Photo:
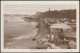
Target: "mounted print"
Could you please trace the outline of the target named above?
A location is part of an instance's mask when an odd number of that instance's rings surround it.
[[[1,10],[1,47],[3,52],[75,52],[79,51],[79,14],[78,16],[79,12],[79,5],[78,1],[2,1]]]

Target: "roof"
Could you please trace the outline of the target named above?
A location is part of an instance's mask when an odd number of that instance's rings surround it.
[[[66,29],[70,29],[72,28],[68,25],[64,23],[56,23],[52,25],[51,24],[50,28],[59,28]]]

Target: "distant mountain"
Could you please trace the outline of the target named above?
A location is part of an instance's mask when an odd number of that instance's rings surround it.
[[[17,14],[4,14],[4,16],[27,16],[29,15]]]

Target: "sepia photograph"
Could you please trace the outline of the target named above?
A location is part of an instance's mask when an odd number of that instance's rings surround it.
[[[46,52],[48,50],[53,51],[55,51],[53,50],[58,51],[59,48],[59,51],[65,51],[65,49],[69,50],[70,51],[78,51],[79,49],[78,50],[79,44],[78,46],[79,36],[79,31],[76,29],[80,28],[77,26],[79,25],[78,22],[79,17],[78,16],[78,2],[69,2],[61,1],[63,2],[59,1],[61,2],[44,1],[38,2],[39,1],[34,2],[28,1],[22,2],[24,1],[6,1],[1,4],[5,4],[3,5],[2,6],[2,11],[1,9],[2,16],[1,14],[2,21],[1,19],[2,23],[1,22],[2,26],[2,33],[1,37],[2,43],[2,48],[6,51],[12,49],[11,51],[15,51],[15,50],[19,51],[21,50],[25,50],[25,48],[27,52],[27,49],[30,49],[29,51],[36,51],[37,48],[37,51],[44,51]],[[20,49],[20,50],[16,50],[19,49]]]

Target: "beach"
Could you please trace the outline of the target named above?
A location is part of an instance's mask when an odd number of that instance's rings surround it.
[[[18,19],[8,19],[7,22],[4,22],[4,43],[5,43],[4,47],[7,48],[13,48],[17,46],[17,47],[22,44],[25,44],[23,42],[27,43],[26,42],[27,40],[33,37],[37,34],[37,30],[39,29],[34,29],[35,25],[33,23],[35,22],[31,23],[33,22],[27,22],[20,18]],[[24,45],[23,47],[25,47]]]

